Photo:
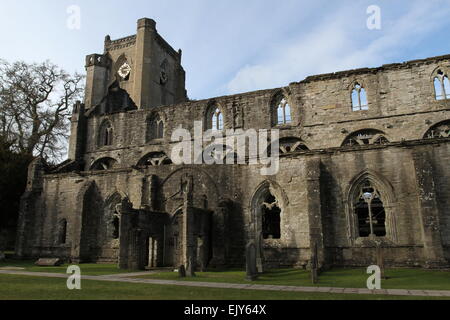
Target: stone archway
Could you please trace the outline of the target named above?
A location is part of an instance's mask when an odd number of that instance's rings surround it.
[[[169,267],[174,267],[183,264],[181,257],[182,255],[183,223],[183,210],[184,209],[180,208],[171,216],[168,223],[165,228],[164,237],[165,235],[164,244],[164,252],[163,265]]]
[[[265,243],[268,241],[275,244],[281,241],[283,230],[283,226],[282,219],[286,206],[288,202],[287,198],[279,185],[272,181],[264,181],[258,188],[252,198],[251,205],[251,220],[252,226],[250,231],[254,233],[250,237],[256,245],[257,255],[256,261],[258,270],[258,272],[263,272],[266,258],[265,247]]]

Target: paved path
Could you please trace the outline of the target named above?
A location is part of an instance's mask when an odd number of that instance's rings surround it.
[[[401,296],[424,297],[450,297],[450,291],[420,290],[406,290],[396,289],[374,290],[351,288],[317,287],[303,287],[287,286],[267,285],[245,284],[216,283],[208,282],[195,282],[168,280],[147,279],[133,278],[127,278],[125,277],[149,274],[153,272],[141,273],[95,276],[90,276],[82,275],[82,279],[90,280],[114,282],[133,283],[160,285],[168,285],[192,287],[218,288],[227,289],[253,290],[272,291],[296,292],[315,293],[330,293],[353,294],[365,294],[384,295]],[[0,274],[27,276],[55,278],[67,278],[68,274],[46,273],[6,270],[0,270]]]

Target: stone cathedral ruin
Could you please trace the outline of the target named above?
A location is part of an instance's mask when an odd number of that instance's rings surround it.
[[[56,167],[48,167],[39,157],[30,165],[27,191],[22,198],[16,249],[17,255],[23,258],[57,257],[72,262],[117,262],[121,268],[136,269],[187,266],[199,270],[207,268],[245,266],[247,244],[254,243],[254,258],[259,269],[266,267],[306,267],[311,263],[313,247],[318,266],[367,266],[374,263],[378,246],[382,246],[386,265],[443,268],[450,263],[450,55],[362,69],[312,76],[284,87],[196,101],[188,100],[185,88],[185,72],[181,64],[182,52],[174,50],[157,32],[155,21],[140,18],[135,35],[116,40],[106,37],[103,54],[93,54],[86,57],[87,82],[84,102],[74,105],[71,127],[69,159]],[[195,121],[202,121],[205,130],[248,129],[279,129],[280,170],[275,176],[260,175],[261,164],[208,165],[176,164],[171,160],[172,134],[180,126],[192,130]]]

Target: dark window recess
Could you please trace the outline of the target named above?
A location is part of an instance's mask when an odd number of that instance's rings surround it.
[[[262,213],[262,231],[264,239],[281,239],[281,210],[278,206],[278,203],[273,195],[269,194],[265,200],[263,204]]]

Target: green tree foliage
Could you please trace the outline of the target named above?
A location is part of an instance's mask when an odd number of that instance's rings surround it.
[[[0,136],[0,234],[6,230],[10,233],[14,231],[16,227],[20,203],[20,199],[25,190],[27,179],[27,170],[28,166],[32,160],[32,156],[26,153],[21,153],[12,150],[12,143],[6,141],[4,137]]]

